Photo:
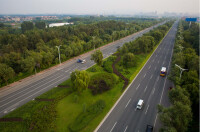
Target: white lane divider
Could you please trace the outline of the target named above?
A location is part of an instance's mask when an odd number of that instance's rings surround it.
[[[148,110],[149,106],[148,104],[145,114],[146,114]]]
[[[158,63],[159,65],[159,60]]]
[[[150,80],[153,76],[153,73],[150,78]]]
[[[152,68],[151,67],[151,65],[150,65],[148,69]]]
[[[130,102],[131,100],[131,98],[130,98],[125,107],[126,108]]]
[[[152,94],[154,94],[155,88],[155,86],[152,92]]]
[[[144,92],[146,92],[147,86],[146,87],[144,90]]]
[[[124,131],[125,132],[126,132],[126,131],[128,127],[127,125]]]
[[[146,74],[145,72],[144,79],[146,75]]]
[[[112,132],[112,131],[117,123],[116,121],[115,123],[110,131],[111,132]]]
[[[140,85],[141,84],[139,84],[136,89],[137,90]]]

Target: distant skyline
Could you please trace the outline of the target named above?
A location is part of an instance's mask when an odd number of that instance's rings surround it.
[[[0,14],[74,14],[78,15],[91,14],[101,14],[105,15],[112,14],[122,14],[132,15],[137,14],[141,12],[154,12],[160,14],[166,12],[184,13],[193,14],[199,15],[199,0],[0,0]]]

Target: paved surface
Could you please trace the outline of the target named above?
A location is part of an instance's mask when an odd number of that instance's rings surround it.
[[[64,81],[70,78],[70,73],[76,69],[80,70],[84,70],[94,65],[94,62],[90,60],[91,54],[95,51],[92,51],[85,54],[67,61],[60,65],[58,65],[45,71],[32,76],[10,85],[6,87],[0,89],[0,117],[1,117],[17,108],[38,96],[58,85]],[[144,33],[148,32],[155,27],[156,27],[165,23],[163,22],[134,34],[128,36],[124,38],[107,45],[100,48],[103,54],[104,58],[105,58],[109,56],[117,50],[116,46],[121,46],[126,42],[132,41],[136,38],[143,35]],[[85,64],[76,63],[77,58],[81,58],[86,60]]]
[[[173,84],[165,77],[161,77],[160,74],[161,67],[163,66],[167,67],[168,74],[169,72],[171,58],[173,51],[173,47],[175,40],[175,36],[177,29],[178,24],[176,21],[173,26],[146,64],[135,79],[129,86],[118,101],[113,108],[100,124],[95,131],[102,132],[145,132],[147,124],[154,126],[154,132],[158,132],[160,124],[157,114],[157,104],[161,104],[165,106],[169,106],[168,92],[169,88]],[[139,99],[144,99],[144,104],[142,110],[136,110],[136,106]]]

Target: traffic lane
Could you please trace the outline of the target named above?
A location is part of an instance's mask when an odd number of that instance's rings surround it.
[[[141,77],[138,76],[137,79],[139,78],[139,80],[144,77],[141,76]],[[137,85],[137,83],[134,83],[134,86],[135,84]],[[114,125],[116,125],[113,121],[112,123],[114,123]],[[146,65],[146,68],[148,65]],[[138,83],[139,83],[140,81],[138,81]],[[128,92],[128,93],[131,93],[131,92]],[[137,82],[137,80],[135,80]],[[104,123],[107,124],[107,123]],[[138,84],[138,85],[140,85]],[[137,88],[137,87],[135,86]],[[116,109],[118,109],[116,108]],[[155,58],[154,58],[155,59]],[[126,99],[127,100],[127,99]],[[119,102],[120,103],[120,102]],[[114,113],[114,112],[113,112]],[[112,125],[111,126],[112,126]],[[101,130],[100,130],[101,131]]]
[[[161,59],[162,59],[162,58],[161,57]]]
[[[60,76],[56,78],[55,77],[55,82],[51,84],[48,83],[48,82],[38,86],[36,89],[32,89],[27,92],[23,92],[19,95],[17,96],[19,97],[13,97],[7,100],[7,103],[2,104],[0,107],[1,110],[5,110],[6,108],[11,106],[12,105],[22,102],[25,99],[23,98],[35,97],[35,95],[36,95],[42,91],[45,91],[46,88],[47,90],[51,87],[56,87],[57,85],[57,83],[59,83],[63,81],[65,79],[70,77],[68,76],[63,75],[65,76]]]
[[[152,89],[150,84],[148,88],[144,93],[145,87],[148,85],[144,83],[142,84],[141,84],[137,91],[136,88],[138,87],[130,86],[133,89],[130,89],[126,96],[130,96],[128,97],[131,98],[131,102],[129,102],[129,104],[126,109],[123,113],[123,115],[119,118],[117,122],[118,122],[114,131],[122,131],[126,129],[129,131],[130,129],[130,125],[136,125],[139,120],[142,113],[141,112],[145,110],[147,106],[146,104],[147,102],[145,101],[150,100],[151,96]],[[143,99],[144,101],[144,105],[142,109],[143,110],[136,110],[136,107],[139,99]],[[153,77],[148,81],[155,82],[156,82],[157,77]],[[153,86],[156,84],[152,83],[152,87]],[[132,119],[133,117],[134,121]],[[132,124],[129,123],[131,122]]]
[[[158,85],[152,87],[156,87],[154,92],[150,94],[154,94],[155,92],[155,95],[153,97],[153,101],[151,101],[149,98],[147,103],[148,105],[148,107],[147,107],[149,111],[149,113],[152,113],[149,115],[145,118],[143,114],[140,118],[140,121],[142,121],[138,123],[138,119],[136,119],[138,124],[150,124],[151,126],[154,119],[153,117],[156,117],[157,109],[156,109],[158,102],[159,104],[159,100],[161,97],[159,96],[161,92],[161,89],[159,88],[162,88],[164,84],[164,79],[161,77],[158,78],[162,80],[157,82],[159,83],[155,83]],[[130,128],[131,130],[129,131],[134,131],[138,130],[139,131],[145,131],[146,126],[144,127],[140,127],[142,126],[134,127],[132,124],[132,128]],[[149,103],[150,100],[152,103]],[[143,120],[141,119],[144,118]],[[161,57],[160,59],[162,59]],[[159,75],[159,72],[158,73]]]
[[[52,84],[48,85],[44,85],[44,86],[37,90],[34,89],[34,91],[32,91],[28,94],[25,95],[27,96],[23,96],[23,95],[19,98],[15,98],[13,102],[13,100],[10,100],[9,104],[5,104],[3,105],[5,106],[1,107],[0,112],[0,116],[2,116],[6,114],[16,108],[23,105],[25,103],[26,103],[31,100],[35,98],[40,95],[41,95],[41,92],[46,92],[50,90],[51,89],[53,88],[51,87],[55,87],[57,83],[61,83],[62,82],[69,77],[67,76],[65,76],[63,77]]]
[[[146,85],[145,83],[141,83],[141,81],[139,81],[139,84],[136,83],[133,83],[134,86],[131,86],[131,87],[135,87],[137,91],[137,89],[141,89],[141,92],[144,92],[144,90]],[[145,74],[142,73],[143,71],[140,73],[143,74],[144,76],[141,76],[141,77],[138,76],[137,79],[140,80],[140,79],[138,79],[138,78],[142,78],[142,79],[151,78],[151,77],[148,77],[149,74],[149,70],[146,70],[146,71],[144,70],[144,72],[146,72],[146,76],[145,76]],[[131,91],[128,91],[128,93],[135,93]],[[156,71],[157,76],[160,73]],[[136,95],[141,95],[141,94],[136,94]],[[148,67],[148,65],[145,66],[145,67]],[[153,79],[157,79],[155,77]],[[150,71],[153,71],[153,70],[150,70]],[[136,100],[136,102],[139,100]],[[144,84],[145,86],[143,86]],[[151,76],[151,73],[150,73]],[[145,78],[145,77],[147,77]],[[140,87],[142,87],[140,88]],[[155,62],[156,63],[156,62]],[[145,68],[144,68],[145,69]],[[153,74],[152,74],[153,75]],[[137,81],[137,80],[136,81]],[[140,84],[141,84],[141,85]],[[140,85],[140,86],[139,85]],[[138,86],[139,86],[139,87]],[[128,95],[127,95],[128,96]],[[132,100],[131,100],[132,101]],[[130,103],[131,104],[131,103]],[[119,123],[118,124],[119,124]]]

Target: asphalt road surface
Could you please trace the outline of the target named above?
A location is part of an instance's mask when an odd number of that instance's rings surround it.
[[[114,106],[101,123],[95,131],[100,132],[145,132],[147,124],[154,127],[154,132],[158,132],[160,124],[157,113],[157,104],[161,104],[165,106],[170,106],[169,101],[167,96],[169,87],[173,85],[169,80],[165,77],[160,76],[160,71],[162,66],[167,67],[168,74],[170,70],[170,63],[173,51],[173,45],[174,45],[178,22],[176,21],[171,29],[158,47],[152,55],[146,64],[135,79],[129,86]],[[141,110],[137,110],[136,107],[139,99],[144,100],[144,104]]]
[[[42,72],[32,76],[25,79],[21,82],[20,81],[16,83],[10,85],[10,86],[3,88],[0,89],[0,117],[4,117],[3,116],[19,107],[31,100],[51,89],[55,87],[64,81],[70,78],[70,76],[71,72],[77,69],[80,70],[84,70],[94,65],[94,62],[90,60],[92,51],[90,52],[85,54],[65,62],[62,64],[55,67],[49,69],[44,72]],[[156,25],[146,29],[134,34],[128,36],[124,38],[107,45],[100,48],[103,54],[104,58],[108,57],[109,56],[117,50],[117,46],[121,46],[126,42],[132,41],[136,38],[143,35],[144,33],[148,32],[155,27],[156,27],[165,23],[166,22],[163,22]],[[78,58],[85,59],[86,63],[82,64],[76,62]]]

